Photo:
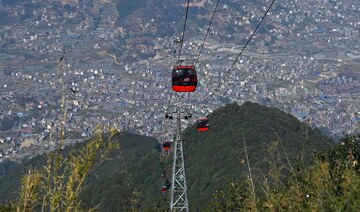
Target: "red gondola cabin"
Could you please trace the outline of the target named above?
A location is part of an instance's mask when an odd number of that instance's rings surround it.
[[[209,120],[206,118],[202,118],[198,120],[197,123],[197,130],[200,132],[204,132],[208,131],[210,126],[209,124]]]
[[[172,86],[174,91],[177,92],[193,92],[196,90],[197,84],[197,76],[196,72],[195,67],[194,65],[184,65],[180,63],[179,63],[175,65],[174,66],[172,73]]]
[[[167,188],[164,184],[164,186],[162,186],[162,193],[166,193],[167,192]]]
[[[163,150],[168,151],[171,149],[171,143],[168,141],[165,142],[164,141],[162,145],[163,149]]]

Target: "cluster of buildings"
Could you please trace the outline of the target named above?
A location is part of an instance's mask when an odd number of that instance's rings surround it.
[[[251,4],[230,3],[221,7],[196,65],[199,81],[197,91],[188,95],[174,93],[171,99],[171,70],[177,55],[173,51],[179,47],[173,41],[177,36],[149,37],[147,41],[137,40],[136,32],[123,27],[115,27],[117,10],[110,2],[91,5],[94,10],[102,8],[103,12],[98,18],[91,17],[83,4],[78,5],[77,11],[57,14],[51,5],[38,10],[20,26],[14,28],[0,27],[1,48],[3,52],[0,56],[2,62],[0,76],[0,160],[25,158],[58,148],[60,141],[60,132],[64,131],[67,144],[90,138],[97,126],[114,126],[123,131],[129,131],[168,140],[173,134],[175,124],[164,118],[165,113],[174,111],[176,103],[180,102],[193,113],[193,119],[184,121],[184,127],[193,124],[198,117],[206,116],[217,108],[234,101],[240,104],[246,101],[252,101],[283,110],[333,135],[359,132],[359,119],[355,116],[359,111],[360,78],[358,74],[360,45],[358,41],[360,27],[359,10],[351,1],[302,1],[292,0],[276,5],[241,57],[229,72],[229,69],[242,49],[243,45],[265,9]],[[183,45],[183,55],[191,61],[195,61],[207,26],[200,26],[193,20],[189,20],[191,30]],[[154,31],[156,19],[136,21],[141,29]],[[116,49],[120,38],[125,42],[122,56],[113,53],[107,49]],[[82,20],[71,28],[65,28],[64,17]],[[23,8],[19,6],[11,11],[13,17],[21,16]],[[213,5],[209,0],[205,5]],[[153,56],[144,59],[149,53]]]

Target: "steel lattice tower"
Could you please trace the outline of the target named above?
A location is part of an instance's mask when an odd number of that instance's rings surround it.
[[[173,211],[184,211],[188,212],[189,211],[187,195],[187,191],[185,171],[183,148],[181,137],[181,118],[180,105],[177,108],[177,130],[174,148],[172,175],[171,197],[170,210]]]

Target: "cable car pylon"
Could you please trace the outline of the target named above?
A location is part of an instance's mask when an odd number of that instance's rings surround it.
[[[176,138],[174,142],[174,151],[173,158],[172,177],[171,196],[170,211],[184,211],[188,212],[189,211],[187,195],[187,191],[185,171],[183,148],[181,136],[181,108],[178,104],[176,114],[177,112],[177,129]]]

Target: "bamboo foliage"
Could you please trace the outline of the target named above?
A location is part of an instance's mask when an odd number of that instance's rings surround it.
[[[59,150],[54,152],[49,155],[46,165],[41,169],[31,169],[23,177],[21,183],[21,188],[18,202],[12,204],[12,208],[17,211],[31,211],[35,210],[48,211],[83,211],[83,206],[80,199],[80,194],[84,187],[85,183],[91,172],[105,160],[109,159],[108,157],[111,150],[119,147],[111,141],[111,137],[118,134],[117,129],[110,129],[106,134],[99,128],[92,139],[78,152],[72,152],[66,156]]]
[[[17,206],[17,211],[30,211],[34,210],[35,206],[41,199],[40,191],[43,177],[41,172],[37,170],[31,169],[30,169],[27,174],[23,177],[21,183],[20,200]]]

